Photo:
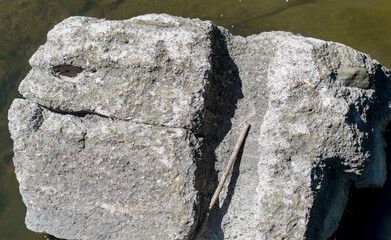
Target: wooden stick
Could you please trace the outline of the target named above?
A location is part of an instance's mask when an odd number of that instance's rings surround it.
[[[236,160],[240,150],[247,135],[248,131],[250,127],[250,124],[246,123],[243,129],[237,142],[234,150],[222,176],[212,198],[209,206],[207,210],[204,218],[201,224],[200,228],[195,235],[193,239],[194,240],[198,240],[201,235],[202,234],[207,223],[210,215],[210,213],[214,206],[224,185],[226,179],[230,171]]]

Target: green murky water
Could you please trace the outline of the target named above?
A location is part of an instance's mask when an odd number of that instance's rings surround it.
[[[42,235],[36,234],[27,230],[24,224],[25,208],[19,194],[17,181],[13,172],[12,157],[12,145],[7,128],[7,111],[12,100],[18,96],[17,86],[29,70],[28,60],[38,47],[46,41],[46,34],[55,24],[71,15],[80,15],[111,19],[126,19],[137,15],[149,13],[168,13],[174,15],[213,21],[218,25],[225,27],[235,34],[245,36],[259,33],[263,31],[280,30],[289,31],[312,37],[340,42],[367,53],[388,67],[391,67],[391,32],[389,28],[391,21],[391,0],[237,0],[194,0],[190,1],[180,0],[61,0],[0,0],[0,240],[45,239]],[[383,235],[381,239],[391,239],[388,222],[391,216],[385,216],[380,224],[379,236]]]

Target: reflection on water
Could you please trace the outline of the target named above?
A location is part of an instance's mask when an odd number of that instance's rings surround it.
[[[0,0],[0,240],[43,239],[43,236],[28,231],[24,225],[25,209],[18,191],[18,185],[13,171],[12,160],[12,145],[7,128],[6,114],[12,99],[18,96],[17,86],[29,69],[28,60],[38,47],[45,42],[47,32],[57,23],[71,15],[80,15],[111,19],[126,19],[137,15],[149,13],[168,13],[173,15],[214,21],[217,25],[223,26],[235,34],[245,36],[271,30],[283,30],[323,39],[341,42],[359,50],[370,54],[385,65],[391,67],[391,31],[387,31],[391,20],[391,5],[389,0],[270,0],[195,0],[191,1],[173,0],[48,0]],[[391,209],[384,209],[386,213],[378,217],[379,233],[383,234],[383,239],[390,238],[391,232],[387,227],[391,220]]]

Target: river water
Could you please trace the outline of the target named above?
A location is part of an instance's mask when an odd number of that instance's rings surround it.
[[[43,235],[37,234],[27,230],[24,224],[25,209],[20,196],[12,162],[12,146],[7,127],[7,111],[13,99],[18,96],[17,87],[30,68],[28,60],[38,47],[46,41],[46,34],[55,24],[72,15],[80,15],[110,19],[127,19],[141,14],[152,13],[167,13],[178,16],[211,20],[215,23],[228,29],[233,33],[237,35],[247,36],[265,31],[278,30],[289,31],[307,36],[344,43],[358,50],[369,54],[387,67],[391,67],[391,33],[390,29],[391,19],[391,0],[253,0],[147,0],[4,0],[0,0],[0,240],[16,240],[45,239]],[[376,230],[373,239],[391,239],[391,214],[386,211],[374,222]]]

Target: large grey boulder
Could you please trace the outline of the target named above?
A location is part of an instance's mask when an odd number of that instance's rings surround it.
[[[32,69],[18,89],[27,100],[17,99],[11,107],[9,115],[10,131],[14,141],[15,169],[24,201],[27,207],[26,225],[33,231],[49,233],[58,237],[70,239],[184,239],[194,230],[199,214],[199,203],[197,195],[195,170],[199,161],[201,140],[193,134],[200,134],[202,121],[205,115],[205,97],[211,76],[211,60],[213,25],[209,22],[193,21],[166,16],[151,15],[124,21],[109,21],[80,17],[69,18],[56,26],[48,35],[48,40],[33,56],[30,61]]]
[[[32,230],[70,239],[190,239],[197,227],[244,123],[248,121],[252,126],[240,156],[220,196],[219,206],[214,208],[203,239],[327,239],[336,230],[346,204],[350,186],[363,187],[382,187],[386,173],[383,133],[391,117],[391,103],[390,72],[369,56],[341,44],[314,39],[283,32],[272,32],[246,37],[235,36],[209,22],[153,14],[122,21],[110,21],[81,17],[73,17],[65,20],[48,33],[48,42],[40,48],[29,61],[33,68],[18,88],[25,99],[16,99],[9,112],[10,130],[14,143],[14,162],[21,193],[27,208],[26,225]]]

